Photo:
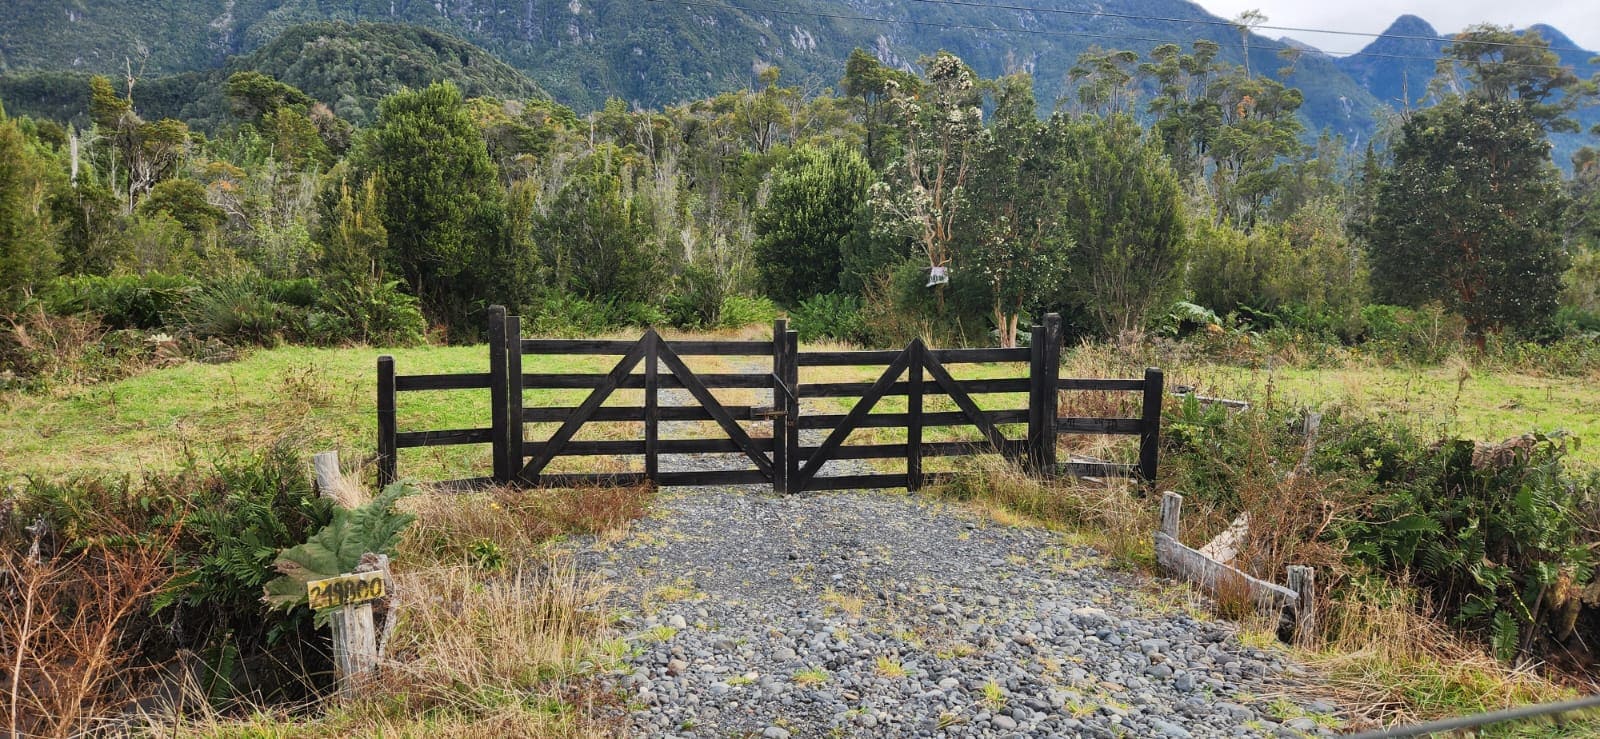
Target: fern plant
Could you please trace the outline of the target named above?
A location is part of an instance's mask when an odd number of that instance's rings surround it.
[[[273,608],[287,610],[307,602],[307,582],[333,577],[354,570],[364,553],[393,554],[402,532],[416,519],[414,515],[398,511],[394,506],[399,499],[415,492],[415,487],[402,482],[389,485],[371,501],[354,509],[337,509],[331,522],[311,536],[305,543],[286,549],[279,553],[272,566],[281,575],[265,584],[263,600]]]

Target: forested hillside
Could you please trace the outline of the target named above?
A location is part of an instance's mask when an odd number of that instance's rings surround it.
[[[121,74],[129,60],[148,77],[222,67],[230,55],[246,54],[267,45],[297,24],[333,19],[414,23],[455,34],[483,47],[532,78],[559,101],[581,112],[597,109],[612,96],[646,108],[678,103],[751,86],[765,66],[778,66],[786,81],[811,91],[837,85],[846,56],[856,47],[870,50],[893,67],[911,71],[920,57],[943,49],[959,55],[985,77],[1023,70],[1033,75],[1038,97],[1047,110],[1070,91],[1066,75],[1081,53],[1094,47],[1132,49],[1144,54],[1164,42],[1216,41],[1220,58],[1239,65],[1245,57],[1239,33],[1224,21],[1183,0],[1136,0],[1109,6],[1077,1],[1052,5],[1052,12],[1033,12],[898,0],[808,0],[711,5],[623,0],[526,0],[512,4],[480,0],[438,2],[347,0],[268,2],[257,0],[170,0],[135,4],[89,3],[64,7],[50,0],[25,0],[19,9],[0,18],[0,45],[8,72],[42,70]],[[1302,114],[1311,132],[1326,128],[1355,140],[1372,131],[1373,98],[1320,54],[1304,54],[1291,61],[1280,58],[1284,43],[1254,34],[1249,41],[1250,66],[1258,75],[1287,71],[1284,81],[1307,92]],[[204,19],[207,24],[169,22],[171,18]]]
[[[264,73],[298,88],[332,108],[340,117],[358,125],[371,121],[381,98],[407,87],[424,87],[436,81],[450,80],[467,95],[518,98],[544,95],[532,80],[481,49],[454,37],[417,26],[390,24],[353,24],[339,22],[307,24],[293,27],[247,55],[228,58],[222,66],[170,75],[139,77],[134,88],[139,112],[146,117],[179,119],[206,131],[232,124],[222,82],[232,73],[248,70]],[[90,71],[13,72],[0,76],[0,97],[16,112],[87,125]],[[126,70],[112,76],[125,86]]]

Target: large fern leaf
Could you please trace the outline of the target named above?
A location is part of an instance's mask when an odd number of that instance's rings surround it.
[[[368,503],[353,509],[340,509],[335,512],[333,521],[310,537],[306,543],[282,551],[273,564],[280,576],[265,584],[263,600],[273,608],[288,609],[307,601],[306,583],[353,571],[364,552],[392,554],[401,532],[415,520],[415,516],[395,510],[394,505],[401,498],[416,491],[406,483],[395,483],[384,489],[381,494]]]

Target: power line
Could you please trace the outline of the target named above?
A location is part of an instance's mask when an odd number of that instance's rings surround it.
[[[1206,18],[1192,19],[1109,12],[984,3],[967,0],[907,0],[913,2],[929,4],[1076,16],[1101,17],[1224,26],[1237,28],[1239,24],[1232,21]],[[1269,30],[1371,38],[1388,38],[1448,43],[1453,43],[1457,40],[1451,37],[1365,32],[1305,27],[1283,26],[1262,24],[1249,27]],[[1490,46],[1520,48],[1543,48],[1555,52],[1568,52],[1592,54],[1596,52],[1574,47],[1552,47],[1529,43],[1509,42],[1480,42],[1475,43]]]
[[[747,6],[731,3],[695,2],[691,0],[671,0],[679,5],[714,9],[840,20],[848,20],[939,28],[950,30],[963,30],[1100,39],[1122,41],[1139,41],[1159,44],[1174,43],[1172,39],[1112,34],[977,25],[841,14],[818,11],[801,11]],[[1521,62],[1487,61],[1479,63],[1496,66],[1552,70],[1566,68],[1559,64],[1534,64]],[[1442,61],[1442,57],[1370,53],[1369,57],[1435,62]],[[1212,25],[1219,22],[1203,19],[1187,20],[1145,16],[1121,15],[1115,17],[1144,19],[1162,21],[1166,20],[1201,25]],[[983,7],[1008,9],[1004,6],[979,5]],[[911,0],[920,2],[934,0]]]

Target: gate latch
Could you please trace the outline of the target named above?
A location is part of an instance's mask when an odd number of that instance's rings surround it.
[[[753,419],[771,419],[788,415],[784,408],[751,408],[751,415]]]

